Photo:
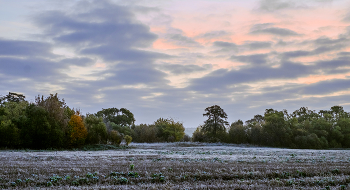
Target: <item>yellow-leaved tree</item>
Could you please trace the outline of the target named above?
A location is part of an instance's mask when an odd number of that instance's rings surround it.
[[[84,144],[87,136],[87,130],[84,125],[84,123],[81,116],[79,111],[75,111],[77,112],[73,115],[72,115],[70,120],[69,123],[68,123],[71,128],[71,136],[70,134],[71,140],[71,145],[74,146],[80,146]]]

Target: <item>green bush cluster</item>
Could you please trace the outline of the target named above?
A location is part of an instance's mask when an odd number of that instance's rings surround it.
[[[214,138],[199,126],[193,134],[193,141],[208,142],[218,141],[237,144],[246,143],[258,145],[278,147],[301,148],[321,149],[328,148],[350,148],[350,113],[343,110],[343,107],[339,106],[334,106],[329,110],[322,110],[318,112],[302,107],[292,113],[288,113],[287,110],[279,111],[271,109],[266,109],[264,115],[256,115],[251,119],[243,123],[243,121],[239,120],[231,124],[227,130],[221,131],[221,134]]]

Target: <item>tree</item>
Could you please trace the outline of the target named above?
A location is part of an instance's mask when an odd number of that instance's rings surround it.
[[[4,120],[6,121],[0,120],[0,147],[14,147],[18,145],[20,140],[19,130],[18,129],[11,121],[12,120]]]
[[[21,140],[23,141],[22,145],[23,147],[39,149],[45,148],[56,147],[62,147],[63,139],[63,133],[56,124],[51,125],[50,120],[49,113],[45,109],[34,104],[30,104],[26,110],[26,118],[23,118],[23,123],[20,128],[21,132]]]
[[[237,143],[235,144],[247,143],[247,135],[245,127],[243,125],[243,121],[241,120],[239,120],[231,124],[229,131],[230,142]]]
[[[22,94],[9,92],[9,94],[5,96],[1,97],[0,98],[0,104],[4,103],[5,102],[18,102],[25,101],[24,98],[25,100],[25,96]]]
[[[71,132],[70,134],[71,130],[70,126],[68,126],[68,122],[70,121],[71,117],[75,112],[67,106],[64,99],[61,100],[58,96],[57,92],[55,95],[51,94],[47,97],[42,96],[38,95],[39,96],[35,97],[35,101],[36,105],[43,108],[48,112],[50,125],[60,126],[59,127],[60,129],[63,133],[65,138],[64,142],[67,142],[64,146],[68,146],[68,141],[69,143]]]
[[[157,135],[157,129],[155,125],[140,124],[132,127],[133,131],[132,136],[134,142],[146,142],[150,143],[159,141],[158,140]]]
[[[204,110],[207,112],[202,115],[208,117],[208,118],[205,122],[202,128],[202,130],[215,137],[216,137],[217,133],[220,132],[224,132],[226,131],[226,127],[229,123],[225,120],[227,120],[227,115],[221,107],[217,105],[212,105],[214,106],[208,107]]]
[[[102,117],[105,123],[112,122],[113,122],[114,119],[119,112],[119,109],[115,108],[109,108],[105,109],[101,109],[103,110],[97,112],[95,116]]]
[[[116,108],[109,108],[105,109],[100,110],[102,111],[97,112],[96,116],[101,117],[102,117],[105,123],[112,122],[116,124],[124,127],[125,126],[129,126],[134,124],[135,120],[133,113],[128,110],[125,108],[118,109]]]
[[[92,114],[87,114],[85,118],[84,116],[84,123],[87,129],[88,135],[87,133],[86,143],[91,144],[99,144],[103,143],[106,144],[107,142],[107,130],[106,126],[103,121],[102,117],[98,117]]]
[[[76,114],[72,115],[70,120],[69,122],[69,126],[71,126],[71,133],[70,138],[71,136],[71,141],[70,141],[72,146],[79,146],[84,144],[87,136],[87,130],[84,125],[83,121],[80,115],[79,111],[77,111]]]
[[[171,142],[176,141],[176,142],[181,140],[185,134],[185,128],[184,128],[182,123],[178,121],[176,122],[171,118],[169,119],[159,118],[154,124],[158,130],[157,132],[157,136],[162,140]]]
[[[285,115],[283,111],[279,111],[271,109],[266,109],[265,114],[264,113],[265,122],[263,126],[263,141],[264,139],[266,145],[273,146],[279,146],[277,147],[284,146],[288,146],[291,142],[291,131],[287,124],[285,120]]]
[[[198,126],[192,135],[192,141],[195,142],[205,142],[207,139],[206,135],[203,131],[202,128],[204,127],[201,125],[199,126]]]

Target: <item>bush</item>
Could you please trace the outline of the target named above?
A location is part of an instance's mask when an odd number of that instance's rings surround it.
[[[127,134],[124,138],[125,140],[127,145],[129,145],[132,141],[132,137],[128,135]]]
[[[190,142],[191,141],[191,137],[189,135],[185,134],[182,140],[184,142]]]
[[[167,142],[174,142],[175,141],[175,137],[173,136],[169,136]]]
[[[109,139],[112,144],[116,145],[120,145],[120,144],[122,140],[122,138],[118,131],[113,130],[111,131],[110,131],[109,135]]]

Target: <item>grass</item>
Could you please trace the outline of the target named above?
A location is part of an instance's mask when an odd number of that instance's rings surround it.
[[[129,149],[122,148],[101,150],[93,146],[88,150],[70,151],[47,151],[43,152],[29,151],[25,152],[7,151],[0,152],[0,164],[2,165],[0,175],[0,188],[16,188],[21,189],[26,188],[31,189],[36,187],[54,189],[60,188],[81,189],[201,189],[323,189],[349,189],[350,177],[350,152],[345,150],[307,150],[252,147],[242,147],[219,145],[193,144],[189,143],[185,146],[174,143],[158,143],[156,144],[130,144],[135,148]]]

